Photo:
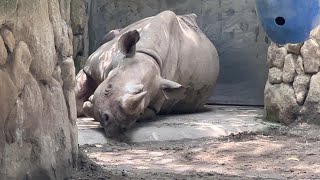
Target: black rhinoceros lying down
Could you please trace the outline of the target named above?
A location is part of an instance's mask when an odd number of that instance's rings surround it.
[[[183,112],[194,112],[200,110],[204,105],[211,94],[217,79],[219,68],[219,60],[217,52],[214,46],[198,27],[195,19],[197,15],[194,14],[179,16],[170,11],[165,11],[157,15],[144,19],[130,25],[124,29],[112,31],[106,36],[102,44],[88,59],[84,67],[77,75],[76,95],[77,101],[77,109],[78,115],[84,114],[95,119],[100,122],[108,135],[112,134],[115,130],[128,128],[139,119],[147,119],[153,117],[158,113]]]

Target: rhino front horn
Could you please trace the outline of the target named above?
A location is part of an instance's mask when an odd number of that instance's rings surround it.
[[[132,111],[132,113],[142,104],[145,96],[146,96],[147,92],[148,91],[143,91],[143,92],[136,94],[129,94],[129,93],[123,96],[121,102],[122,107],[129,113]]]

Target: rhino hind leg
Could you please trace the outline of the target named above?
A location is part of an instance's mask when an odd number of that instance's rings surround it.
[[[97,85],[95,81],[82,70],[80,70],[76,77],[76,85],[75,90],[76,102],[77,112],[77,116],[82,116],[84,115],[83,108],[84,102],[88,101],[89,98],[94,92],[97,87]]]

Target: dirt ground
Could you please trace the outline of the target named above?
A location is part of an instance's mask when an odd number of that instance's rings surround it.
[[[217,139],[211,138],[206,138],[194,140],[173,141],[159,142],[133,143],[117,142],[105,144],[85,145],[80,147],[79,167],[79,171],[72,176],[72,179],[180,179],[270,179],[320,179],[320,127],[303,123],[284,128],[278,128],[268,132],[260,133],[249,133],[233,134],[227,137]]]

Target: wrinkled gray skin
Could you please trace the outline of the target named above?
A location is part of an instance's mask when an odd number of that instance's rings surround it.
[[[107,135],[112,136],[121,129],[127,129],[139,119],[142,120],[153,118],[157,113],[195,112],[203,108],[215,85],[219,71],[219,60],[217,52],[214,46],[201,31],[195,21],[196,15],[194,14],[179,16],[170,11],[165,11],[157,15],[141,20],[121,30],[115,30],[106,35],[101,45],[88,59],[85,66],[77,76],[77,84],[76,88],[77,106],[78,116],[84,114],[99,121],[104,128]]]

